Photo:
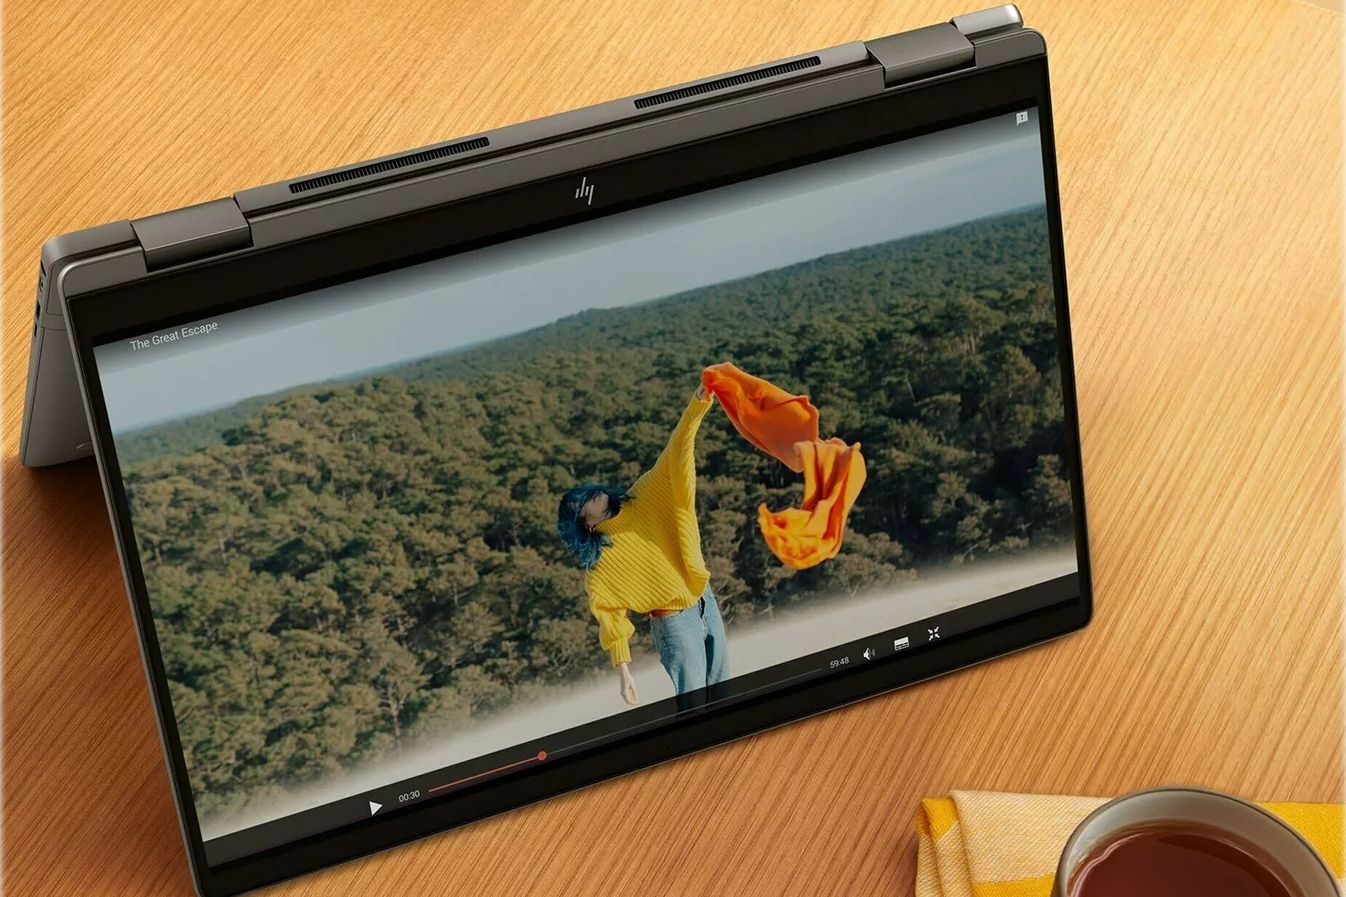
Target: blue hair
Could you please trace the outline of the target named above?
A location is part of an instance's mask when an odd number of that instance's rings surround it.
[[[556,533],[582,569],[588,570],[598,562],[604,547],[612,543],[609,537],[589,527],[580,516],[586,503],[599,493],[607,494],[609,501],[609,516],[615,516],[630,497],[628,491],[600,484],[584,483],[567,490],[562,497],[558,509]]]

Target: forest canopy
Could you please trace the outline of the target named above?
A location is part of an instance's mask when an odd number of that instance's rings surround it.
[[[578,571],[553,533],[558,497],[580,480],[629,485],[656,458],[705,365],[725,361],[811,398],[821,411],[821,430],[862,444],[870,473],[839,556],[813,570],[794,572],[771,557],[756,530],[755,508],[797,503],[799,478],[740,438],[720,414],[706,418],[697,443],[698,507],[705,556],[730,629],[807,601],[869,590],[953,563],[1067,542],[1071,536],[1070,493],[1063,466],[1063,412],[1045,211],[1038,207],[893,242],[856,249],[630,307],[582,312],[525,333],[339,382],[314,384],[121,436],[116,445],[198,810],[209,816],[383,756],[414,739],[447,734],[548,684],[574,680],[606,666]],[[648,639],[641,620],[634,651]]]

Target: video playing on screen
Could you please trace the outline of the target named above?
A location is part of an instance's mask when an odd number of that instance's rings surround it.
[[[97,366],[199,822],[206,841],[651,705],[669,705],[745,674],[790,668],[791,661],[1077,571],[1051,258],[1036,113],[1010,114],[97,347]]]

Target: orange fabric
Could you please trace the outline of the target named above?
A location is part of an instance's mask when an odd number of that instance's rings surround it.
[[[866,469],[859,445],[849,446],[838,438],[827,441],[801,442],[796,447],[803,461],[804,497],[800,507],[771,512],[764,503],[758,508],[759,526],[770,549],[785,564],[796,569],[807,569],[835,556],[840,548],[847,516],[865,481]]]
[[[835,556],[840,550],[846,519],[865,481],[866,471],[859,444],[849,445],[837,437],[824,441],[818,437],[818,411],[805,396],[791,395],[770,382],[745,373],[728,362],[703,369],[702,381],[706,391],[716,397],[739,433],[751,443],[805,476],[802,505],[773,512],[763,504],[758,508],[759,527],[770,550],[783,563],[795,569],[807,569]]]
[[[752,444],[779,460],[796,473],[804,472],[804,464],[795,448],[796,443],[818,441],[818,409],[804,396],[794,396],[767,381],[748,374],[727,362],[705,368],[702,374],[702,382],[707,392],[715,396],[739,433]]]

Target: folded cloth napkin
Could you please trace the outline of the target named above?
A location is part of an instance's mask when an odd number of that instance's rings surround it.
[[[949,796],[923,799],[916,821],[918,840],[915,897],[1050,897],[1057,861],[1068,837],[1083,818],[1108,800],[1104,798],[956,791]],[[1299,831],[1325,859],[1339,881],[1343,876],[1343,806],[1339,804],[1263,803],[1263,807]]]

